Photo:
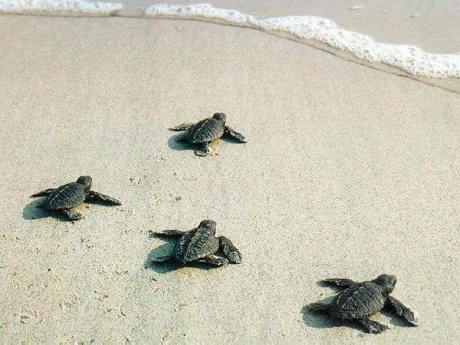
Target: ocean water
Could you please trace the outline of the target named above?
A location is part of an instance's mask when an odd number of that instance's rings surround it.
[[[328,19],[314,16],[287,16],[264,19],[259,19],[252,15],[229,9],[216,8],[208,4],[195,4],[186,6],[163,4],[158,4],[147,8],[144,12],[146,16],[155,17],[182,18],[201,18],[207,20],[219,20],[230,24],[253,27],[266,31],[288,33],[300,39],[315,40],[337,49],[347,51],[357,57],[372,62],[383,63],[400,69],[412,75],[433,78],[460,77],[460,54],[435,54],[426,52],[419,48],[414,46],[399,44],[389,44],[377,42],[370,36],[341,28],[334,22]]]
[[[427,52],[416,46],[400,44],[391,44],[379,42],[367,35],[342,28],[329,19],[313,16],[287,16],[259,19],[253,15],[244,13],[233,9],[218,8],[208,4],[175,5],[171,4],[155,4],[145,8],[142,16],[153,18],[175,18],[192,19],[215,22],[224,22],[230,25],[250,27],[269,32],[279,32],[295,36],[297,39],[317,41],[339,50],[348,52],[360,59],[376,63],[381,63],[395,67],[414,76],[434,78],[460,78],[460,54],[439,54]],[[64,15],[90,15],[94,16],[123,15],[120,11],[124,6],[120,3],[93,2],[81,0],[0,0],[0,13],[14,13]]]

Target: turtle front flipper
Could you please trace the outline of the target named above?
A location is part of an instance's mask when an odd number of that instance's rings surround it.
[[[174,131],[187,131],[194,126],[194,123],[183,123],[179,125],[168,129]]]
[[[214,139],[213,141],[194,144],[198,147],[194,151],[196,156],[202,157],[211,156],[215,156],[219,155],[218,148],[218,147],[220,140],[218,139]]]
[[[241,263],[242,259],[242,255],[240,251],[233,244],[230,239],[227,238],[223,236],[220,236],[219,239],[220,250],[222,251],[223,255],[228,261],[232,263],[237,264]]]
[[[358,319],[357,321],[361,324],[366,332],[369,333],[377,334],[382,332],[388,329],[388,326],[382,324],[376,321],[368,319]]]
[[[165,230],[161,232],[156,232],[152,231],[150,232],[150,236],[155,237],[179,237],[183,236],[186,232],[181,231],[177,230]]]
[[[44,190],[40,192],[34,194],[29,197],[43,197],[51,195],[57,189],[53,188],[49,188],[49,189]]]
[[[345,288],[359,283],[353,281],[349,279],[333,278],[330,278],[322,280],[319,282],[328,285],[333,285]]]
[[[236,131],[230,127],[228,126],[225,127],[224,135],[236,141],[243,143],[247,143],[247,141],[246,137],[242,134]]]
[[[197,147],[194,152],[195,154],[196,155],[200,157],[205,157],[209,155],[210,155],[210,153],[209,144],[206,142],[202,143],[195,144],[197,145]]]
[[[211,255],[201,259],[206,263],[216,267],[224,266],[228,264],[228,260],[227,259]]]
[[[87,198],[90,200],[94,200],[101,201],[107,203],[109,203],[115,205],[121,205],[121,202],[118,200],[114,198],[104,194],[93,191],[90,191]]]
[[[69,220],[73,221],[77,221],[82,219],[83,217],[80,213],[73,211],[72,211],[68,209],[63,209],[62,212],[66,215]]]
[[[397,299],[391,296],[388,296],[386,306],[390,309],[395,312],[395,314],[403,318],[412,325],[414,326],[418,326],[419,318],[419,316],[417,312],[412,310]]]

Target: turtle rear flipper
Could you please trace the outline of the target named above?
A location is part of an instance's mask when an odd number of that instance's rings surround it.
[[[247,143],[247,141],[246,137],[242,134],[232,129],[231,127],[227,126],[225,128],[224,135],[227,137],[239,142],[243,143]]]
[[[34,194],[29,197],[42,197],[51,195],[55,190],[56,192],[56,189],[54,188],[51,188],[44,190],[40,192]]]
[[[388,329],[388,326],[382,324],[376,321],[368,319],[358,319],[357,321],[363,326],[366,332],[376,334],[380,333]]]
[[[121,205],[121,202],[118,200],[112,197],[98,192],[92,191],[90,191],[88,195],[89,200],[93,200],[100,201],[107,203],[109,203],[115,205]]]
[[[232,263],[237,264],[241,263],[242,259],[242,255],[240,251],[233,244],[230,239],[227,238],[223,236],[219,237],[220,250],[222,251],[223,255],[228,261]]]
[[[419,318],[419,316],[417,312],[412,310],[397,299],[391,296],[388,296],[386,306],[387,307],[393,311],[399,316],[403,318],[412,325],[414,326],[418,326]]]
[[[74,211],[72,211],[68,209],[63,209],[62,212],[66,215],[69,220],[76,221],[80,220],[84,217],[79,213]]]
[[[210,265],[218,267],[227,265],[228,264],[228,260],[227,259],[211,255],[204,258],[203,257],[203,261]]]
[[[187,131],[194,126],[194,123],[183,123],[179,125],[168,129],[172,131]]]

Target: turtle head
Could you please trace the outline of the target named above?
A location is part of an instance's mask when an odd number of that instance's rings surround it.
[[[226,119],[226,114],[222,113],[215,113],[213,116],[214,119],[222,121],[225,123]]]
[[[200,228],[204,228],[210,230],[212,234],[215,234],[216,230],[216,222],[212,220],[204,220],[200,222],[199,227]]]
[[[385,289],[388,293],[389,294],[394,290],[397,280],[395,276],[393,275],[382,274],[375,279],[374,282],[375,283],[385,288]]]
[[[89,191],[91,189],[92,179],[90,176],[81,176],[77,179],[76,183],[83,185],[85,189],[85,191]]]
[[[216,223],[215,221],[211,220],[204,220],[200,222],[199,227],[202,228],[215,229],[217,224]]]

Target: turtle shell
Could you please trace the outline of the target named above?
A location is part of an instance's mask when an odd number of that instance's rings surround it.
[[[200,143],[209,142],[215,139],[222,137],[224,133],[225,129],[225,125],[224,121],[218,119],[212,118],[208,118],[197,123],[189,130],[188,134],[191,142],[194,143]]]
[[[77,206],[81,204],[85,201],[86,195],[83,185],[78,183],[73,182],[68,184],[61,186],[55,191],[47,197],[43,206],[45,208],[50,210],[54,210],[69,209]]]
[[[219,247],[219,240],[213,234],[209,228],[198,228],[198,229],[188,232],[180,238],[175,247],[175,256],[177,260],[185,264],[186,263],[198,260],[218,251]]]
[[[331,316],[336,319],[343,319],[341,320],[366,318],[380,311],[384,306],[387,299],[387,295],[384,290],[384,288],[379,285],[372,282],[366,282],[350,286],[334,298],[332,305]]]

